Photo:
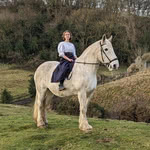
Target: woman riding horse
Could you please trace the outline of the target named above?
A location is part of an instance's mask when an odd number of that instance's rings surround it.
[[[111,37],[107,39],[105,34],[103,35],[101,40],[99,40],[87,47],[81,55],[76,60],[74,64],[74,66],[72,70],[72,75],[70,79],[71,80],[66,80],[64,81],[64,85],[66,89],[62,91],[59,91],[58,84],[59,83],[53,83],[51,82],[51,78],[55,69],[60,63],[56,61],[51,61],[45,62],[38,67],[35,73],[34,78],[36,89],[36,95],[34,107],[34,119],[38,127],[42,128],[47,126],[48,125],[48,121],[46,115],[46,109],[49,104],[50,100],[53,95],[53,94],[57,96],[62,97],[74,95],[77,95],[80,105],[79,126],[80,130],[86,131],[91,130],[92,130],[92,126],[88,123],[87,115],[86,117],[88,103],[91,99],[97,84],[97,78],[96,74],[98,69],[99,63],[103,63],[111,72],[114,69],[118,69],[119,65],[119,62],[117,57],[115,53],[111,42],[112,40],[112,35]],[[67,62],[72,62],[70,56]],[[68,36],[70,35],[65,35],[65,39]],[[68,43],[69,45],[73,45],[69,42]],[[67,40],[63,42],[67,43]],[[74,57],[76,56],[75,54]]]
[[[59,57],[61,57],[60,62],[60,63],[56,68],[52,76],[52,78],[51,82],[60,82],[59,87],[59,91],[61,91],[65,89],[65,87],[63,85],[65,78],[67,78],[69,75],[72,69],[74,64],[74,60],[77,58],[76,54],[76,50],[74,44],[70,42],[72,38],[72,35],[70,31],[66,30],[67,31],[64,31],[62,36],[64,41],[59,43],[58,48]]]

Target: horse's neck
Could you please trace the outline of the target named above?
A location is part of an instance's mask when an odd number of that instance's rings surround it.
[[[86,63],[86,62],[89,63],[91,62],[96,63],[98,62],[97,55],[97,51],[98,47],[96,43],[98,42],[95,42],[95,43],[91,45],[87,48],[85,49],[83,53],[82,53],[80,57],[78,57],[78,61],[79,60]]]
[[[76,61],[79,62],[84,62],[86,66],[88,66],[88,69],[91,71],[96,73],[98,67],[99,66],[95,64],[98,64],[98,60],[97,56],[99,48],[98,41],[96,42],[95,43],[91,45],[86,49],[85,50],[81,55]],[[86,64],[87,63],[92,63],[90,64]]]

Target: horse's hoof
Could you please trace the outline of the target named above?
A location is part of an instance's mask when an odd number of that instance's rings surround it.
[[[41,125],[39,126],[37,127],[39,128],[46,128],[46,125]]]
[[[79,129],[82,131],[86,133],[92,132],[92,129]]]
[[[92,129],[88,129],[90,130],[81,130],[85,133],[89,133],[92,132]]]
[[[85,127],[79,127],[79,129],[85,132],[89,132],[92,131],[93,127],[90,125],[89,125]]]

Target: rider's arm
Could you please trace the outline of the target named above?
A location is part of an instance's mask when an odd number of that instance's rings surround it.
[[[74,60],[69,58],[65,55],[62,57],[70,62],[72,62]]]

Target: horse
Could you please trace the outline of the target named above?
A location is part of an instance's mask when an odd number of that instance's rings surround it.
[[[39,66],[35,72],[34,77],[35,84],[36,90],[36,94],[34,108],[33,116],[35,121],[37,125],[37,127],[43,128],[47,126],[48,125],[48,121],[46,118],[46,109],[48,102],[53,95],[55,95],[61,97],[69,96],[73,95],[77,95],[78,97],[79,102],[80,106],[79,125],[79,129],[85,131],[92,130],[92,126],[88,124],[87,115],[86,117],[87,107],[89,102],[97,85],[97,78],[96,74],[100,63],[104,64],[108,69],[110,71],[115,70],[113,69],[118,69],[119,65],[119,62],[117,57],[112,46],[112,35],[111,37],[107,39],[105,34],[104,33],[101,40],[97,41],[86,48],[81,55],[81,56],[76,59],[71,73],[71,77],[70,80],[65,79],[64,84],[65,90],[59,92],[58,83],[52,83],[51,80],[52,75],[56,67],[59,63],[60,62],[54,61],[49,61],[45,62]]]

